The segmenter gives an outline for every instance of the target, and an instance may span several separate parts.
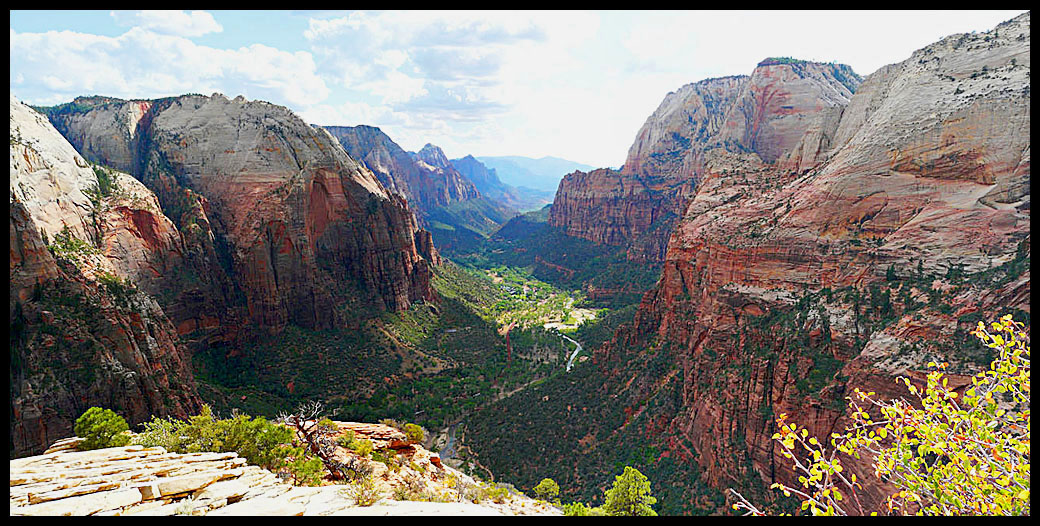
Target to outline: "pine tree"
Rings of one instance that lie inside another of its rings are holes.
[[[606,501],[603,507],[608,515],[623,516],[655,516],[658,514],[650,507],[658,501],[650,493],[650,484],[648,479],[636,469],[630,466],[626,466],[622,475],[617,476],[612,488],[606,491],[605,496]]]

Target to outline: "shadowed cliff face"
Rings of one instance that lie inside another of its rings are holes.
[[[562,180],[550,217],[550,224],[563,229],[570,235],[606,244],[629,246],[629,258],[663,261],[669,234],[695,194],[699,180],[706,174],[708,152],[716,149],[734,153],[751,153],[762,162],[774,163],[798,146],[805,151],[816,145],[799,145],[808,130],[826,128],[819,135],[834,131],[827,126],[835,123],[860,79],[848,66],[805,62],[782,64],[763,62],[751,75],[711,79],[687,85],[668,95],[639,131],[621,171],[599,170],[588,173],[577,172]]]
[[[182,333],[214,332],[210,340],[227,339],[244,320],[277,331],[289,323],[319,329],[354,323],[358,309],[405,309],[414,301],[433,299],[428,259],[419,254],[415,240],[425,241],[403,199],[387,191],[371,172],[352,159],[328,132],[310,127],[286,108],[267,103],[192,95],[153,101],[111,101],[95,105],[91,99],[76,99],[81,108],[50,113],[57,127],[89,158],[134,174],[157,194],[165,212],[177,223],[184,236],[189,265],[199,282],[175,285],[169,310]],[[423,249],[433,258],[432,246]]]
[[[154,415],[185,415],[198,410],[200,404],[191,370],[189,352],[178,342],[176,329],[153,296],[161,290],[159,276],[176,273],[183,265],[183,248],[175,226],[160,212],[155,196],[127,174],[106,172],[113,185],[104,196],[98,193],[99,177],[46,119],[11,96],[10,325],[11,390],[10,435],[12,456],[38,453],[57,438],[71,434],[73,420],[94,404],[112,408],[135,424]]]
[[[978,321],[1011,312],[1029,316],[1029,14],[1025,14],[984,34],[951,36],[867,77],[841,112],[824,111],[804,122],[797,138],[783,116],[775,119],[740,118],[722,133],[751,151],[707,150],[697,189],[670,239],[659,285],[645,296],[635,322],[596,352],[595,361],[621,385],[651,385],[654,380],[624,366],[654,342],[663,342],[680,366],[681,407],[665,415],[674,455],[688,455],[674,445],[689,440],[708,481],[721,489],[739,480],[748,465],[766,485],[778,479],[792,484],[793,475],[770,441],[774,416],[782,413],[820,438],[845,425],[843,398],[856,387],[886,396],[906,395],[894,377],[923,378],[928,360],[954,363],[951,383],[962,385],[989,360],[967,332]],[[883,500],[885,487],[867,485],[865,503],[875,507]],[[863,482],[873,481],[867,459],[848,461]],[[754,105],[734,104],[747,116]]]

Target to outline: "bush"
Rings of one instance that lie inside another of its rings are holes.
[[[550,501],[557,498],[560,489],[558,484],[550,478],[544,478],[538,485],[533,488],[533,491],[538,499],[543,500]]]
[[[780,443],[784,457],[793,460],[801,489],[777,483],[772,486],[789,496],[793,493],[802,500],[801,509],[816,515],[866,514],[857,497],[857,488],[863,489],[855,474],[845,474],[837,452],[850,456],[873,458],[874,474],[898,489],[886,499],[886,512],[895,514],[958,515],[1029,515],[1030,474],[1029,415],[1030,370],[1028,329],[1008,315],[991,324],[992,334],[980,320],[973,334],[998,355],[987,370],[973,377],[963,397],[948,387],[944,364],[930,363],[924,390],[904,378],[900,379],[919,402],[913,405],[903,399],[877,401],[873,392],[854,391],[857,400],[850,396],[852,424],[840,433],[832,433],[832,451],[826,452],[817,439],[793,423],[787,424],[782,413],[776,420],[781,430],[772,437]],[[732,508],[759,515],[764,513],[730,488],[729,493],[738,499]],[[882,416],[877,421],[857,403],[862,401]],[[795,441],[805,452],[795,451]]]
[[[355,440],[352,444],[351,449],[361,457],[369,457],[373,452],[374,446],[371,440],[365,439]]]
[[[604,516],[606,514],[601,507],[592,507],[580,502],[575,502],[563,505],[564,516]]]
[[[270,422],[262,417],[252,418],[247,415],[236,415],[229,419],[217,419],[208,405],[204,405],[201,414],[189,418],[187,422],[171,418],[165,419],[155,417],[144,425],[144,431],[135,437],[135,443],[151,447],[159,446],[176,453],[213,452],[234,452],[245,458],[248,463],[276,471],[285,469],[292,475],[297,484],[315,485],[320,482],[320,462],[308,453],[304,448],[293,445],[294,432],[288,427]]]
[[[376,486],[372,476],[364,476],[358,478],[355,482],[349,485],[343,490],[346,496],[354,501],[356,505],[365,507],[373,505],[380,500],[383,496]]]
[[[613,487],[607,490],[605,495],[606,499],[603,509],[608,515],[623,516],[657,516],[651,506],[656,503],[657,499],[650,495],[650,481],[636,469],[626,465],[623,474],[616,477]]]
[[[102,409],[98,407],[91,407],[74,422],[74,434],[85,439],[77,446],[81,450],[89,450],[112,447],[118,447],[127,445],[131,439],[122,432],[128,431],[129,427],[125,419],[108,409]]]
[[[413,423],[409,423],[404,426],[404,431],[409,441],[417,443],[422,441],[424,438],[424,432],[422,428],[418,425]]]

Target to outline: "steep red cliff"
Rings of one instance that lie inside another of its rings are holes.
[[[307,125],[288,109],[263,102],[191,95],[154,101],[112,101],[83,110],[51,112],[58,128],[89,157],[135,174],[156,193],[167,214],[174,218],[184,235],[189,264],[201,281],[174,288],[169,311],[183,330],[194,331],[217,323],[230,332],[245,318],[262,327],[278,330],[288,323],[321,329],[353,323],[359,308],[404,309],[414,301],[432,299],[429,262],[418,253],[415,219],[402,198],[386,191],[371,172],[352,159],[328,132]],[[135,108],[146,108],[140,117],[136,117]]]
[[[733,152],[752,152],[765,163],[772,163],[795,146],[810,127],[819,127],[827,115],[839,114],[858,84],[859,78],[848,66],[797,61],[775,63],[765,60],[750,75],[710,79],[688,85],[668,95],[639,131],[620,172],[605,170],[571,174],[562,181],[550,214],[550,225],[560,228],[570,235],[606,244],[629,246],[629,258],[662,261],[670,232],[694,195],[699,181],[705,172],[707,152],[717,149]]]
[[[757,136],[741,126],[726,127],[726,135],[751,147],[756,154],[708,151],[697,191],[670,239],[659,286],[645,296],[635,322],[596,352],[594,361],[624,384],[645,385],[653,381],[623,366],[655,342],[662,342],[681,366],[682,406],[666,416],[668,435],[691,442],[708,481],[723,489],[751,470],[766,486],[777,478],[791,484],[793,475],[772,444],[773,416],[782,413],[820,438],[845,423],[843,398],[856,386],[888,397],[906,394],[893,379],[900,375],[921,379],[929,360],[951,362],[956,383],[986,364],[989,358],[966,332],[978,321],[1010,312],[1029,313],[1029,13],[986,33],[951,36],[867,77],[837,120],[829,112],[796,137],[779,124],[759,127]],[[865,459],[848,461],[866,485],[865,503],[878,508],[886,488],[874,483]]]

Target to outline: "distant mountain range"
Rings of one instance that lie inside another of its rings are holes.
[[[477,156],[479,160],[489,168],[494,169],[502,182],[514,186],[555,192],[563,176],[576,170],[589,171],[596,167],[556,157],[546,156],[538,159],[521,156]]]

